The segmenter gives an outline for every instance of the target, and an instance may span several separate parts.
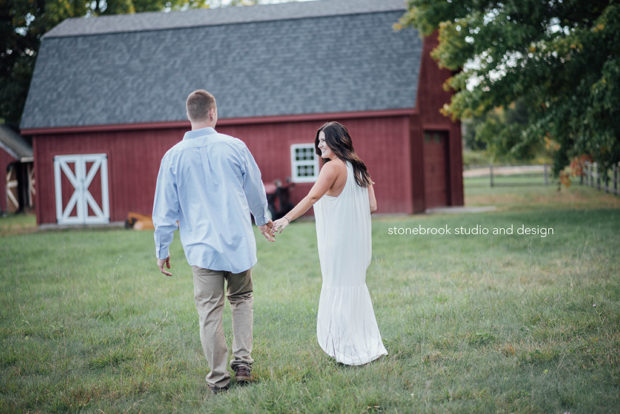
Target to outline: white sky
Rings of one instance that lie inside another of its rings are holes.
[[[261,0],[259,4],[265,4],[284,3],[296,1],[311,1],[309,0]],[[226,6],[230,4],[232,0],[214,0],[213,3],[214,7],[221,6]]]

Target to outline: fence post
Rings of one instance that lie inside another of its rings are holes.
[[[549,185],[549,181],[548,166],[547,164],[544,164],[544,183],[545,185]]]
[[[614,194],[618,195],[618,165],[614,165]]]
[[[494,187],[494,183],[493,168],[493,164],[490,164],[489,167],[490,183],[490,187]]]
[[[597,189],[601,190],[601,176],[598,163],[595,163],[596,173],[596,183]]]
[[[606,193],[609,193],[611,189],[609,183],[609,173],[612,171],[608,170],[605,170],[604,173],[604,189]]]

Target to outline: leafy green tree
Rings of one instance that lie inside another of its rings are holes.
[[[492,160],[501,161],[530,161],[538,157],[548,157],[548,151],[544,143],[537,140],[524,139],[521,132],[528,128],[530,120],[530,111],[524,101],[520,99],[506,107],[495,107],[482,115],[462,121],[465,127],[464,139],[468,148],[476,150],[486,150]]]
[[[49,29],[65,18],[84,14],[86,10],[84,1],[78,3],[17,0],[0,0],[0,122],[4,121],[12,127],[17,127],[20,118],[38,49],[40,37]]]
[[[408,10],[401,19],[400,25],[415,25],[425,36],[439,30],[439,46],[431,53],[441,66],[458,72],[448,80],[446,86],[455,92],[450,103],[443,108],[443,113],[461,119],[480,117],[499,107],[507,107],[514,102],[520,102],[527,110],[527,123],[521,127],[497,126],[486,135],[489,145],[517,152],[542,145],[553,148],[554,170],[557,174],[574,157],[587,153],[605,169],[620,160],[620,0],[409,0]]]

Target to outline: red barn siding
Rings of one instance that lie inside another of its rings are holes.
[[[157,173],[162,156],[172,146],[181,139],[187,127],[161,129],[66,133],[33,136],[38,190],[37,214],[39,224],[56,222],[53,161],[55,155],[106,153],[108,157],[108,169],[110,221],[125,221],[129,210],[144,214],[151,214]],[[376,193],[381,213],[413,212],[409,155],[410,145],[408,138],[409,116],[401,115],[369,118],[339,119],[350,131],[356,151],[366,163],[376,184]],[[325,121],[308,121],[236,125],[225,122],[216,128],[219,132],[238,137],[248,145],[262,171],[263,181],[270,182],[279,179],[283,181],[291,175],[290,145],[298,143],[313,143],[316,131]],[[312,184],[297,183],[292,190],[293,203],[299,201],[308,191]],[[99,200],[95,193],[98,187],[90,187],[94,197]],[[63,198],[68,198],[70,194],[68,189]],[[69,187],[65,181],[63,189]]]
[[[37,156],[37,147],[38,141],[33,137],[32,143],[34,164],[34,173],[36,190],[35,193],[35,200],[33,200],[35,208],[36,219],[38,226],[46,222],[42,220],[44,208],[42,206],[42,199],[40,193],[43,187],[39,181],[42,176],[43,175],[39,172],[43,172],[39,166],[39,160]],[[52,193],[54,191],[52,187],[51,189]],[[48,209],[51,207],[47,206],[45,207]],[[52,184],[53,182],[53,175],[52,177]]]
[[[448,150],[450,170],[449,173],[450,196],[449,205],[458,206],[464,205],[463,175],[462,152],[462,143],[461,126],[460,122],[452,123],[450,130],[450,138]]]
[[[444,131],[425,132],[424,137],[424,174],[426,179],[425,192],[426,208],[445,206],[449,204],[449,194],[448,181],[449,167],[447,163],[447,151],[449,134]]]
[[[410,142],[406,139],[409,121],[407,116],[387,117],[348,119],[328,119],[339,121],[347,127],[352,138],[355,150],[366,164],[376,185],[375,189],[380,213],[412,212],[411,189],[408,154]],[[277,179],[284,180],[291,175],[290,144],[314,143],[316,131],[325,121],[321,120],[275,124],[227,126],[218,127],[218,131],[243,139],[249,147],[261,169],[264,181],[269,182]],[[298,182],[292,190],[292,198],[294,203],[298,202],[309,190],[312,184]]]
[[[419,87],[416,107],[420,110],[423,124],[445,125],[448,129],[451,123],[450,119],[439,112],[444,104],[449,102],[451,98],[451,92],[444,90],[443,85],[448,78],[452,76],[452,72],[446,69],[440,69],[435,61],[431,58],[430,53],[438,44],[437,34],[424,38],[421,68],[420,67]]]
[[[438,45],[438,38],[436,33],[424,39],[418,94],[416,107],[420,110],[419,120],[412,121],[417,124],[413,126],[412,139],[417,143],[416,147],[421,151],[421,159],[425,158],[423,146],[420,142],[425,131],[444,131],[448,133],[449,137],[446,155],[446,163],[449,167],[447,173],[448,180],[447,185],[448,192],[447,205],[463,205],[462,160],[462,143],[460,122],[454,122],[439,112],[445,103],[449,103],[451,98],[451,92],[444,90],[442,86],[453,73],[446,69],[440,69],[435,61],[430,56],[430,52]],[[425,187],[433,184],[428,182],[425,176],[423,179]],[[418,204],[415,211],[423,211]],[[430,207],[425,199],[424,208]],[[422,194],[418,189],[417,198]],[[419,155],[415,162],[420,162]]]
[[[412,213],[417,213],[424,212],[426,207],[425,194],[425,181],[423,165],[424,161],[423,144],[423,132],[419,113],[415,114],[411,119],[409,134],[410,148],[409,154],[410,160],[411,193],[413,210]]]
[[[57,155],[105,153],[108,157],[108,177],[110,216],[110,221],[125,221],[128,211],[135,211],[150,214],[157,173],[161,158],[167,149],[182,137],[184,130],[163,129],[147,131],[118,131],[34,136],[33,140],[38,192],[37,207],[37,216],[39,224],[56,222],[53,158]],[[94,184],[90,190],[98,189],[99,184]],[[100,196],[93,194],[96,200],[100,202]]]
[[[395,117],[388,119],[377,120],[371,119],[362,119],[349,125],[345,120],[344,125],[348,125],[356,151],[366,163],[372,178],[375,183],[375,190],[378,206],[378,213],[413,213],[411,186],[410,161],[409,157],[410,145],[408,134],[410,120],[409,117]]]

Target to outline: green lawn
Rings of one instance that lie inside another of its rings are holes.
[[[516,211],[550,209],[620,209],[620,198],[592,188],[578,184],[578,179],[574,179],[572,184],[569,188],[559,187],[557,182],[550,181],[550,185],[544,185],[544,177],[542,173],[525,174],[502,176],[495,176],[495,186],[491,188],[489,176],[465,178],[465,204],[470,206],[489,205],[497,206],[501,211]]]
[[[294,223],[273,245],[258,239],[259,264],[254,269],[255,303],[254,350],[256,383],[245,388],[233,386],[227,394],[209,395],[204,379],[207,369],[200,345],[190,271],[177,238],[171,250],[174,278],[157,273],[151,232],[119,229],[34,232],[34,218],[21,216],[0,219],[0,412],[197,412],[354,413],[377,412],[422,413],[462,412],[577,413],[617,412],[620,405],[620,275],[620,204],[617,198],[578,185],[558,192],[556,186],[535,186],[487,188],[469,180],[465,182],[467,205],[496,205],[498,210],[491,213],[375,217],[373,224],[373,261],[367,277],[378,321],[389,355],[367,366],[354,368],[338,365],[321,352],[315,337],[315,317],[321,283],[313,222]],[[485,229],[488,235],[412,235],[413,229]],[[520,226],[553,231],[545,236],[515,234]],[[513,227],[514,235],[492,235],[493,230]],[[230,342],[230,311],[227,304],[224,326]]]

